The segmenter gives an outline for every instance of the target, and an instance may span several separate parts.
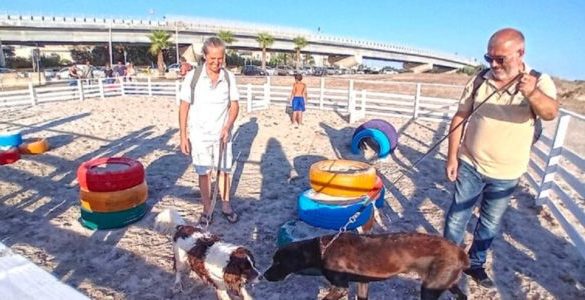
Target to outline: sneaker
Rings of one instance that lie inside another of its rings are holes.
[[[494,283],[489,277],[486,272],[484,268],[473,268],[475,269],[470,269],[464,270],[464,273],[468,275],[479,285],[485,288],[492,288],[495,286]]]

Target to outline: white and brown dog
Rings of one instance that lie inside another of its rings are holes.
[[[201,280],[215,288],[218,299],[231,299],[228,292],[231,292],[245,300],[252,298],[244,287],[248,283],[256,283],[262,275],[255,266],[255,261],[251,251],[244,247],[224,242],[217,236],[198,227],[187,225],[177,211],[173,209],[165,209],[156,216],[155,223],[155,229],[160,232],[173,234],[174,266],[176,276],[174,289],[182,290],[182,274],[191,270],[195,272]]]

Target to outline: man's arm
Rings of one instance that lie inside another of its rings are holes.
[[[458,166],[457,156],[461,141],[464,131],[464,125],[457,126],[460,124],[471,114],[467,111],[458,111],[453,117],[450,125],[449,132],[451,132],[448,139],[448,151],[447,156],[446,175],[450,181],[455,181],[457,176],[457,172]]]
[[[180,143],[181,151],[185,154],[190,154],[190,147],[188,137],[187,127],[187,123],[188,115],[190,107],[190,103],[181,100],[179,108],[179,117],[180,139]]]
[[[524,74],[521,79],[518,87],[523,96],[526,98],[533,111],[536,115],[544,120],[553,120],[558,115],[559,107],[558,102],[552,97],[544,93],[538,86],[538,78],[529,74]],[[554,87],[554,83],[548,78],[542,78],[542,83],[544,89],[551,90],[549,93],[556,94],[556,90]]]

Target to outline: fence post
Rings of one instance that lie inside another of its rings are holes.
[[[180,98],[179,100],[180,94],[180,83],[179,81],[175,81],[175,89],[176,103],[180,103]]]
[[[267,81],[264,86],[264,101],[266,102],[266,106],[269,106],[271,101],[270,98],[270,91],[271,85],[270,78],[271,77],[267,76]]]
[[[151,96],[152,96],[152,84],[150,75],[147,79],[148,85],[147,84],[148,88],[148,95]]]
[[[79,96],[80,101],[84,101],[84,96],[83,81],[79,79],[78,78],[77,83],[78,88]]]
[[[127,77],[118,77],[120,81],[120,83],[121,95],[123,96],[127,95],[125,93],[125,83],[124,85],[125,79]]]
[[[104,88],[103,82],[104,80],[103,78],[99,78],[98,80],[98,84],[100,96],[102,100],[105,99]]]
[[[348,104],[347,109],[349,114],[352,114],[355,110],[355,104],[354,83],[353,79],[350,79],[349,81],[348,94]]]
[[[36,91],[32,82],[32,81],[28,83],[29,87],[29,92],[31,100],[31,103],[33,106],[37,104],[36,93]]]
[[[247,85],[247,112],[251,112],[252,110],[252,86],[249,82]]]
[[[419,104],[421,92],[421,85],[422,84],[418,83],[416,85],[416,91],[414,105],[414,111],[413,118],[416,119],[418,118],[419,112],[419,108],[420,102]]]
[[[322,77],[321,76],[320,83],[320,90],[319,105],[319,109],[322,110],[323,110],[324,106],[324,95],[325,83],[325,79]]]
[[[542,178],[541,183],[538,188],[536,199],[536,206],[542,206],[547,200],[549,191],[553,183],[557,168],[561,155],[568,126],[571,116],[562,113],[558,120],[556,129],[552,139],[552,143]]]

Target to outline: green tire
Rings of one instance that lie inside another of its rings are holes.
[[[142,204],[127,210],[112,212],[91,212],[81,207],[81,216],[79,220],[82,225],[92,230],[101,229],[110,229],[124,227],[141,219],[147,213],[147,207],[146,203]]]

